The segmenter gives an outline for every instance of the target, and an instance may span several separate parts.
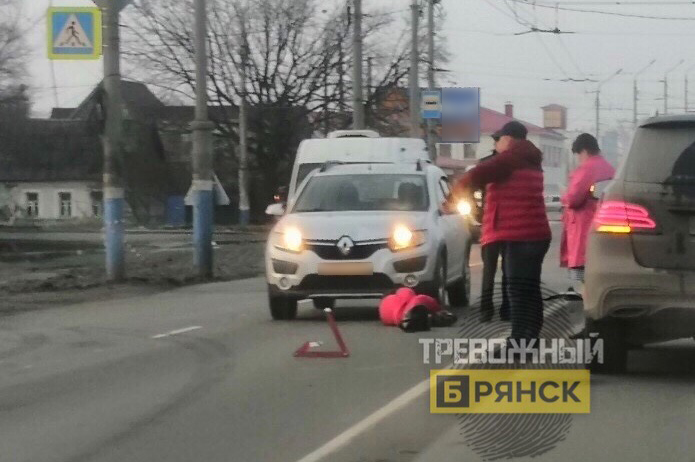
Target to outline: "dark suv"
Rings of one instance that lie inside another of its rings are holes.
[[[605,186],[595,218],[588,244],[584,306],[589,331],[599,333],[604,340],[604,363],[596,369],[607,371],[619,371],[625,369],[629,347],[695,335],[695,115],[653,117],[638,127],[631,149],[613,181],[606,185],[596,185],[597,191]]]

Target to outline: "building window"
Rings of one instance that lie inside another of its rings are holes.
[[[451,144],[439,144],[439,155],[442,157],[452,158],[452,148]]]
[[[475,159],[476,157],[476,148],[474,145],[470,144],[465,144],[464,147],[464,159]]]
[[[38,193],[34,192],[26,192],[26,213],[28,217],[38,217],[39,213]]]
[[[102,191],[91,191],[90,195],[91,197],[92,211],[93,217],[101,217],[103,209],[103,195]]]
[[[60,218],[68,218],[72,216],[72,206],[71,193],[67,192],[59,192],[59,202]]]

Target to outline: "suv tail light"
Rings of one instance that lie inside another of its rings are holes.
[[[621,233],[626,234],[635,231],[654,230],[656,227],[656,222],[651,218],[647,209],[642,206],[622,201],[606,201],[601,203],[599,209],[594,218],[594,222],[597,232],[612,233]]]

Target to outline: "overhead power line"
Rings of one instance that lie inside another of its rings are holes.
[[[695,21],[695,17],[656,16],[632,13],[626,13],[580,8],[571,8],[557,4],[551,4],[532,2],[525,0],[508,0],[517,4],[535,7],[557,10],[574,12],[596,14],[629,18],[640,19],[661,20],[684,21]],[[606,6],[613,6],[620,5],[619,2],[615,4],[603,4]]]

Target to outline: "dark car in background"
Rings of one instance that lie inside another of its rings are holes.
[[[653,117],[638,127],[631,149],[613,182],[595,185],[597,190],[603,190],[588,244],[584,306],[589,332],[598,332],[604,340],[604,365],[597,365],[597,370],[618,371],[626,368],[628,349],[633,346],[687,337],[695,336],[695,115]]]

